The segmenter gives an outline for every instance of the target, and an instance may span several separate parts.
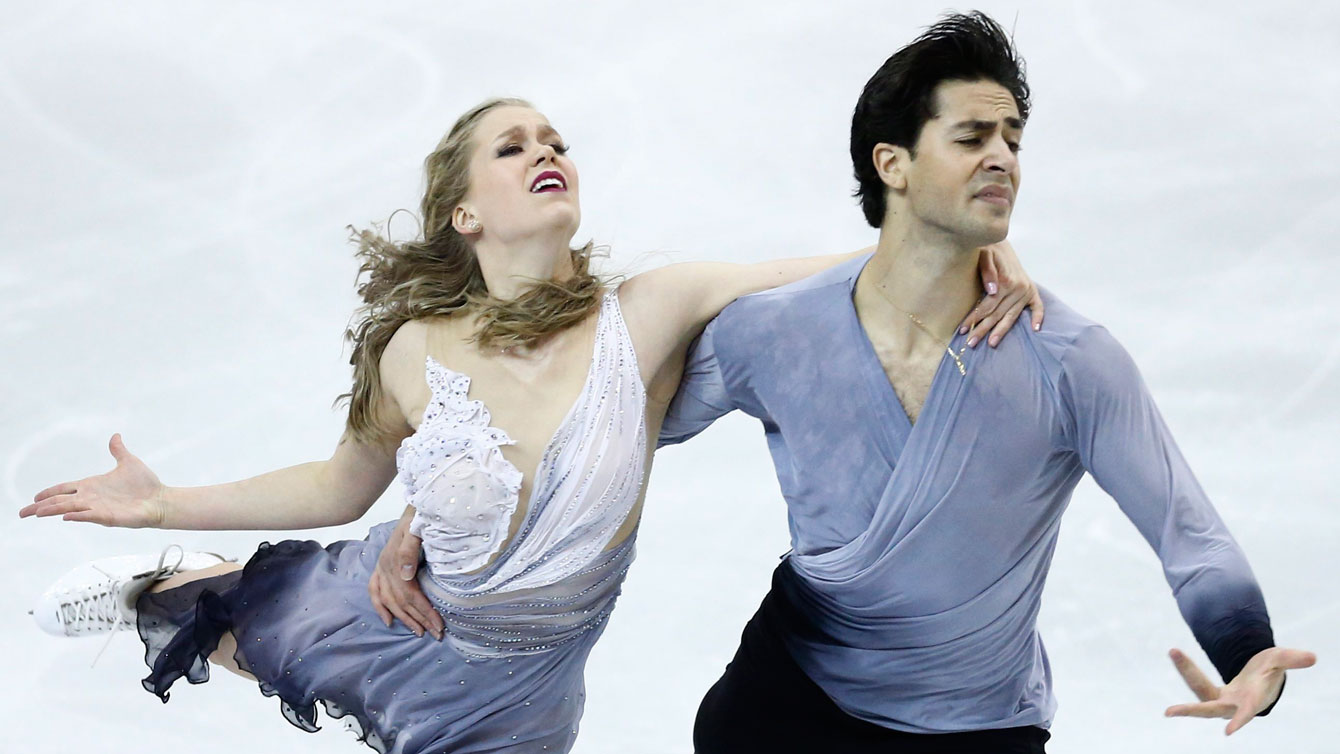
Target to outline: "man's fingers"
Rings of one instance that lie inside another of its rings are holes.
[[[433,635],[440,640],[444,628],[444,624],[441,616],[418,587],[417,583],[413,583],[415,588],[409,596],[411,602],[422,616],[424,624]]]
[[[406,531],[397,547],[395,563],[397,575],[403,580],[408,581],[414,578],[419,562],[422,539]]]
[[[1168,653],[1175,666],[1189,687],[1201,702],[1216,700],[1220,694],[1220,687],[1204,674],[1191,659],[1179,650],[1174,649]]]
[[[1214,701],[1195,704],[1174,705],[1165,710],[1165,716],[1175,717],[1222,718],[1226,719],[1232,717],[1236,710],[1236,706],[1225,702]]]
[[[384,605],[381,598],[376,574],[374,573],[369,583],[369,594],[374,611],[379,615],[386,626],[390,626],[393,618],[392,614]]]
[[[398,580],[388,584],[385,590],[385,599],[393,608],[412,616],[418,628],[415,632],[421,636],[424,629],[433,634],[435,638],[441,638],[442,628],[442,620],[440,614],[433,608],[416,581],[406,582]]]
[[[1256,715],[1256,710],[1245,707],[1240,705],[1225,729],[1225,735],[1230,735],[1246,725]]]
[[[394,594],[384,594],[385,603],[390,611],[407,627],[418,636],[422,636],[424,629],[417,619],[412,613],[405,609],[403,604],[399,603]]]
[[[1282,649],[1273,659],[1275,666],[1284,669],[1300,669],[1313,666],[1316,662],[1316,654],[1309,651],[1290,649]]]

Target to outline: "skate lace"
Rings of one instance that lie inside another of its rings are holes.
[[[93,626],[110,628],[109,635],[89,667],[95,666],[121,628],[130,628],[134,625],[126,620],[122,614],[117,600],[125,580],[119,580],[94,565],[94,568],[108,577],[109,581],[102,587],[88,592],[67,603],[63,603],[60,608],[60,614],[63,624],[81,631]],[[161,553],[157,566],[149,575],[147,583],[151,584],[166,575],[170,575],[178,570],[185,557],[184,549],[179,545],[174,544],[166,547]],[[175,547],[177,551],[177,561],[171,565],[167,565],[169,554]]]

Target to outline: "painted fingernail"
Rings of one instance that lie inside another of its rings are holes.
[[[976,335],[968,339],[967,344],[970,347],[975,347],[979,339]]]
[[[411,578],[414,572],[413,567],[407,564],[401,567],[401,575],[403,579],[407,580]]]
[[[989,338],[989,342],[990,346],[994,347],[998,345],[999,341],[999,337],[994,335]]]
[[[989,282],[986,284],[986,288],[988,295],[995,295],[998,291],[998,285],[994,282]]]
[[[965,334],[968,330],[968,326],[965,324],[960,327],[958,331],[959,335]]]
[[[1034,323],[1033,326],[1033,330],[1036,331],[1040,331],[1040,323]]]

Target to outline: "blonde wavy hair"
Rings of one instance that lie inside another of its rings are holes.
[[[357,290],[363,301],[343,337],[354,344],[350,361],[354,372],[352,390],[337,397],[334,405],[349,399],[346,432],[360,442],[374,444],[394,440],[400,428],[387,426],[374,410],[382,397],[379,362],[386,345],[399,327],[406,321],[474,309],[480,324],[472,339],[482,347],[530,346],[587,318],[599,305],[604,283],[590,271],[592,243],[571,250],[573,274],[565,280],[537,280],[514,300],[499,300],[490,295],[472,247],[453,229],[451,215],[469,190],[469,168],[475,129],[485,113],[502,106],[534,107],[518,98],[494,98],[481,103],[461,116],[425,161],[427,185],[421,204],[422,226],[420,239],[395,243],[371,230],[350,228],[351,240],[359,246],[354,256],[362,259]]]

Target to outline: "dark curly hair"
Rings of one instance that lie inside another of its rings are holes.
[[[872,161],[873,148],[880,142],[905,147],[915,159],[917,139],[925,123],[936,115],[935,88],[944,81],[994,81],[1013,94],[1022,122],[1027,120],[1030,108],[1030,92],[1026,79],[1024,62],[1015,49],[1012,40],[994,19],[979,11],[948,14],[886,60],[864,87],[853,114],[850,149],[857,186],[854,196],[859,198],[865,218],[872,227],[881,227],[886,208],[885,189]]]

